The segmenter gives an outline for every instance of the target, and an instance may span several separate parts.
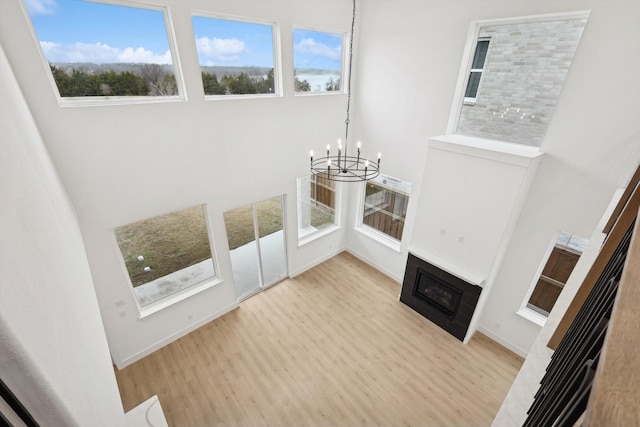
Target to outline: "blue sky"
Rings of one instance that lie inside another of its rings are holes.
[[[299,29],[294,29],[293,35],[294,53],[294,68],[315,68],[336,70],[340,70],[342,61],[342,49],[343,35],[339,33],[331,33]]]
[[[100,63],[133,62],[168,64],[172,62],[163,15],[160,11],[74,0],[25,0],[35,30],[47,60],[51,62],[89,62]],[[249,65],[273,67],[272,26],[198,16],[194,16],[192,20],[200,65],[241,66]],[[316,68],[340,70],[342,57],[342,34],[295,29],[294,34],[294,68]]]
[[[86,62],[103,63],[126,62],[171,63],[171,57],[163,14],[159,11],[71,0],[25,0],[35,30],[46,57],[49,62]]]
[[[200,65],[213,66],[256,66],[273,67],[274,58],[273,49],[273,26],[267,25],[235,21],[198,16],[193,16],[192,21]]]

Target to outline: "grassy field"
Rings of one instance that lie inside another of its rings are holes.
[[[134,288],[135,287],[207,259],[211,258],[210,245],[202,206],[191,208],[159,216],[117,228],[115,234]],[[252,207],[249,205],[223,213],[230,251],[255,240]],[[263,237],[283,229],[280,198],[260,202],[257,206],[259,237]],[[332,214],[323,209],[315,208],[312,212],[312,225],[320,228],[328,223],[333,223]],[[145,272],[143,267],[150,267],[151,271]],[[138,256],[144,256],[143,262],[138,260]]]
[[[156,279],[170,273],[195,264],[211,257],[208,235],[202,207],[199,206],[159,216],[117,228],[115,234],[134,288],[135,287]],[[144,261],[137,261],[140,255],[144,257]],[[152,269],[148,272],[143,271],[146,266]]]
[[[176,271],[198,263],[211,257],[210,247],[206,224],[201,206],[191,208],[159,216],[120,227],[115,230],[115,235],[126,265],[132,284],[136,287]],[[230,249],[234,249],[254,240],[254,232],[251,205],[227,212],[224,215]],[[260,238],[282,229],[282,216],[279,198],[258,204],[258,211]],[[144,261],[138,261],[138,256],[144,256]],[[151,271],[143,271],[146,266],[150,267]]]
[[[251,204],[224,213],[225,224],[230,251],[252,241],[255,239],[252,208]],[[282,220],[282,211],[280,198],[260,202],[257,206],[258,229],[260,237],[264,237],[277,231],[283,229]]]

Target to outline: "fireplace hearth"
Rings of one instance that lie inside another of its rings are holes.
[[[460,340],[464,339],[481,292],[482,288],[467,282],[432,264],[414,255],[409,253],[400,299],[404,303]]]

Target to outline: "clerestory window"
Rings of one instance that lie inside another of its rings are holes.
[[[209,16],[194,15],[192,19],[195,41],[201,72],[204,94],[209,97],[280,95],[279,67],[276,54],[278,41],[275,23],[268,22],[246,21]]]
[[[124,2],[117,4],[72,0],[58,0],[54,2],[24,2],[43,55],[48,64],[56,91],[62,105],[160,101],[181,99],[182,85],[171,35],[166,8],[135,4],[131,6]]]
[[[342,92],[344,87],[343,81],[343,50],[345,35],[341,33],[319,31],[297,28],[293,30],[294,93]]]

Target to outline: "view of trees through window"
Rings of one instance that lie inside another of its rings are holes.
[[[64,98],[73,97],[172,96],[179,94],[163,10],[132,7],[119,5],[71,0],[58,0],[39,3],[40,7],[36,7],[34,2],[26,2],[32,24],[40,42],[40,46],[49,65],[60,95]]]
[[[225,95],[270,94],[277,92],[275,79],[274,24],[250,22],[204,16],[193,16],[192,20],[204,91],[206,95]]]
[[[293,32],[294,76],[294,87],[296,92],[322,92],[341,91],[342,83],[343,34],[309,30],[296,28]]]

